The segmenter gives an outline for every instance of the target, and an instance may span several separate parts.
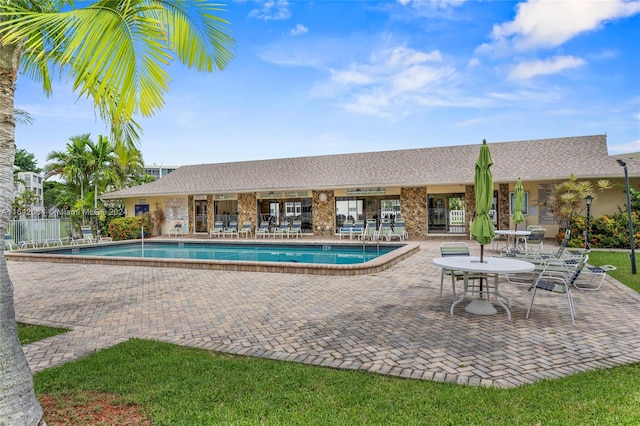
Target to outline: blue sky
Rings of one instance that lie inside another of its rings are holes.
[[[147,164],[180,165],[453,145],[522,140],[607,133],[609,154],[640,152],[640,1],[475,1],[453,0],[426,1],[268,1],[229,1],[224,16],[237,43],[235,58],[224,71],[208,74],[171,64],[172,85],[163,110],[150,119],[139,119],[145,129],[140,146]],[[109,132],[96,118],[91,103],[77,98],[65,81],[57,81],[52,98],[46,98],[39,86],[21,74],[17,81],[16,106],[31,113],[36,121],[31,125],[17,125],[16,146],[35,154],[41,168],[49,151],[63,149],[71,136],[90,132],[93,138]]]

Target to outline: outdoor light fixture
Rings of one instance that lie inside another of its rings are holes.
[[[626,162],[621,159],[617,159],[618,164],[624,168],[625,180],[626,191],[627,207],[628,218],[629,224],[629,232],[631,252],[630,255],[631,264],[631,268],[632,274],[636,274],[635,247],[634,238],[633,223],[633,219],[631,211],[630,192],[628,173]]]
[[[589,238],[590,238],[590,209],[593,199],[594,198],[590,195],[585,196],[586,210],[586,228],[584,236],[585,236],[585,248],[586,250],[590,250]]]

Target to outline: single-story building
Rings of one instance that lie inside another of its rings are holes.
[[[466,234],[475,210],[474,171],[481,142],[468,145],[235,162],[183,166],[157,181],[101,195],[103,200],[123,200],[128,216],[163,209],[166,219],[161,232],[166,233],[178,222],[182,224],[185,234],[208,234],[216,220],[250,222],[254,228],[265,219],[277,226],[281,221],[302,220],[304,233],[331,235],[346,221],[403,217],[410,238],[424,238],[431,235]],[[573,175],[579,180],[597,181],[605,178],[617,186],[599,194],[591,208],[592,216],[616,212],[626,204],[624,170],[614,157],[608,155],[606,135],[585,136],[495,143],[488,142],[493,160],[494,198],[492,217],[497,230],[511,228],[513,190],[517,179],[521,178],[525,191],[525,225],[542,225],[550,236],[558,232],[558,226],[545,203],[555,186]],[[640,184],[640,160],[626,159],[631,186],[637,188]]]

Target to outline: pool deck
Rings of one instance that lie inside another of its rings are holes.
[[[368,275],[336,276],[184,269],[180,268],[51,263],[7,262],[13,283],[17,320],[26,323],[66,327],[73,331],[24,346],[24,351],[33,372],[54,367],[134,337],[223,352],[346,369],[361,370],[408,378],[506,388],[582,372],[640,361],[640,295],[608,277],[599,291],[573,291],[577,315],[575,328],[571,323],[565,296],[540,291],[528,320],[525,316],[530,294],[525,287],[501,282],[501,291],[511,298],[512,322],[499,306],[497,316],[475,316],[464,311],[465,302],[457,306],[453,316],[448,313],[452,300],[450,282],[445,279],[445,292],[439,296],[441,270],[432,263],[443,239],[433,239],[417,242],[421,250],[385,270]],[[473,254],[479,254],[479,244],[467,241]],[[486,248],[485,255],[498,254]]]

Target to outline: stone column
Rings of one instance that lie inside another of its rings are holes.
[[[411,187],[409,188],[401,188],[400,200],[401,208],[401,214],[405,221],[405,229],[408,233],[410,238],[426,237],[427,233],[427,187]]]
[[[499,184],[498,197],[498,229],[509,229],[510,219],[510,202],[509,195],[510,195],[508,182],[507,183]]]
[[[194,231],[194,224],[195,220],[194,215],[194,198],[191,194],[187,197],[188,209],[188,233],[193,235]]]
[[[238,194],[238,218],[239,226],[242,226],[242,223],[249,221],[254,231],[257,226],[258,217],[257,212],[257,197],[256,193],[245,193],[243,194]]]
[[[333,191],[327,191],[312,191],[312,209],[313,231],[314,235],[332,235],[334,231],[335,213],[335,196]],[[321,194],[325,194],[322,198]]]

